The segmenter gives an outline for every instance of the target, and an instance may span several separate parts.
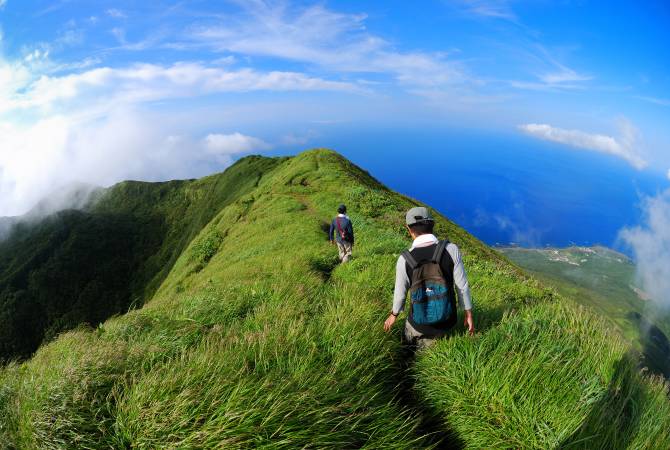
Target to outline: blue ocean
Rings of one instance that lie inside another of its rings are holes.
[[[637,225],[642,221],[641,201],[645,196],[654,195],[668,188],[670,184],[658,167],[639,172],[624,161],[614,157],[537,140],[520,134],[487,134],[477,131],[370,130],[366,128],[354,133],[349,129],[344,133],[335,132],[320,138],[324,143],[367,170],[380,181],[393,189],[430,205],[489,245],[518,245],[528,247],[581,245],[587,246],[599,244],[624,250],[618,241],[619,231],[624,227]]]

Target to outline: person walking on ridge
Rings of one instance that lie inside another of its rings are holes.
[[[416,207],[409,210],[406,215],[406,227],[413,240],[412,246],[398,257],[396,268],[396,277],[392,310],[384,324],[384,331],[389,331],[404,308],[407,292],[410,291],[410,310],[405,321],[404,338],[407,343],[417,348],[429,347],[436,339],[444,336],[457,322],[456,293],[458,294],[458,303],[465,311],[464,323],[470,335],[475,334],[469,285],[458,246],[446,240],[440,241],[433,235],[434,221],[426,207]]]
[[[354,242],[354,233],[352,223],[350,219],[346,214],[346,206],[342,204],[337,208],[338,215],[332,220],[329,231],[329,239],[332,244],[336,244],[338,248],[340,262],[348,262],[352,255],[352,249]]]

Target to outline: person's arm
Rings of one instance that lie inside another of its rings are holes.
[[[350,218],[348,221],[348,228],[349,236],[351,236],[351,243],[353,244],[355,239],[354,238],[353,224]]]
[[[329,232],[328,237],[329,235],[329,240],[332,244],[333,243],[334,236],[333,238],[334,229],[335,225],[334,226],[334,221],[331,221]]]
[[[469,284],[462,260],[460,252],[456,245],[451,243],[447,246],[447,250],[451,256],[454,263],[454,269],[453,276],[459,303],[459,306],[465,310],[464,326],[466,326],[470,334],[474,334],[474,323],[472,315],[472,302]]]
[[[404,308],[407,291],[410,285],[410,281],[407,275],[405,258],[401,255],[398,259],[396,266],[396,274],[394,292],[392,309],[391,313],[386,320],[384,324],[384,330],[389,331],[395,322],[397,317]]]

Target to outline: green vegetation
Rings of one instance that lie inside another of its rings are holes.
[[[0,361],[31,355],[44,340],[48,341],[61,332],[85,323],[95,326],[114,314],[124,313],[132,306],[139,307],[153,295],[187,245],[220,210],[255,187],[263,173],[282,161],[251,156],[244,159],[223,174],[207,177],[200,180],[159,183],[125,182],[99,193],[97,201],[81,211],[66,211],[53,215],[38,223],[24,222],[15,227],[8,238],[0,242]],[[216,252],[217,235],[198,248],[202,260]]]
[[[641,365],[670,380],[670,342],[667,337],[670,332],[670,318],[666,312],[659,310],[644,291],[637,284],[634,265],[627,256],[604,247],[595,247],[571,247],[563,249],[527,249],[515,247],[498,249],[504,254],[546,284],[555,287],[562,295],[590,308],[609,320],[633,346],[634,350],[641,354]]]
[[[418,203],[390,191],[334,152],[317,149],[289,159],[253,159],[265,168],[246,190],[208,191],[211,217],[186,209],[170,214],[170,203],[156,200],[183,190],[170,190],[162,197],[147,184],[122,184],[96,208],[101,212],[144,210],[146,202],[164,206],[165,239],[185,244],[174,251],[163,243],[141,278],[152,298],[142,308],[108,320],[94,328],[79,327],[42,346],[30,360],[0,369],[0,441],[11,448],[432,448],[445,445],[472,448],[661,448],[670,446],[670,404],[664,383],[638,373],[628,348],[607,323],[531,279],[502,256],[437,214],[437,233],[461,246],[475,298],[478,334],[472,339],[458,326],[453,335],[408,361],[400,342],[401,326],[386,335],[381,326],[390,308],[396,257],[410,243],[402,224],[405,210]],[[358,237],[352,262],[340,266],[324,231],[339,202],[346,202]],[[248,159],[216,177],[226,178]],[[167,261],[169,273],[159,271]]]

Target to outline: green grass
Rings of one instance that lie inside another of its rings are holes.
[[[597,246],[591,248],[573,247],[562,249],[538,249],[504,248],[498,249],[547,285],[553,286],[562,295],[590,308],[595,312],[611,322],[641,356],[641,364],[654,373],[670,378],[670,342],[667,336],[670,332],[670,318],[667,312],[661,309],[638,288],[634,265],[626,256],[606,248]]]
[[[176,261],[193,239],[221,209],[256,187],[261,178],[282,162],[282,158],[247,157],[239,161],[226,172],[201,179],[160,183],[124,182],[97,193],[97,202],[80,211],[64,211],[53,215],[38,223],[21,223],[6,240],[0,241],[0,361],[30,356],[42,342],[48,341],[60,333],[85,322],[94,326],[112,316],[140,306],[154,294]],[[201,241],[191,252],[203,264],[217,252],[222,236],[212,235]]]
[[[448,445],[475,448],[551,448],[561,444],[594,448],[586,443],[609,443],[611,448],[667,448],[670,410],[663,383],[637,373],[626,347],[604,322],[531,279],[504,258],[438,214],[437,233],[461,246],[475,299],[476,337],[466,336],[460,324],[450,338],[408,360],[400,342],[401,324],[388,335],[381,328],[390,308],[396,257],[410,242],[403,228],[404,211],[418,202],[393,193],[334,152],[319,150],[279,161],[254,182],[253,188],[213,213],[182,250],[144,308],[110,319],[95,328],[78,328],[41,347],[31,360],[0,370],[0,442],[15,448],[424,448]],[[323,228],[340,202],[346,202],[358,237],[352,262],[338,267],[335,249],[328,244]]]

